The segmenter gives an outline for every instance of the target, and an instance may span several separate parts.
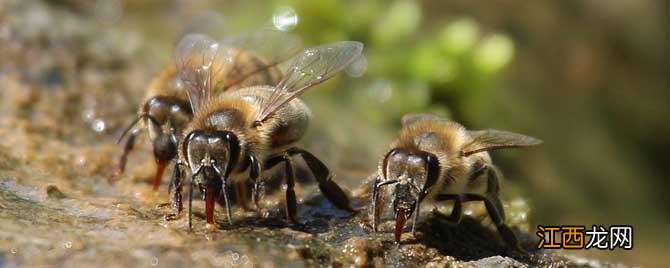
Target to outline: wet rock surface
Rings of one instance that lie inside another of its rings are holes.
[[[150,182],[154,166],[149,147],[143,145],[132,155],[128,169],[122,180],[113,185],[107,182],[122,148],[114,143],[125,123],[131,119],[152,74],[137,55],[142,49],[142,38],[132,32],[101,27],[87,15],[33,1],[3,1],[0,6],[0,57],[4,59],[0,64],[0,267],[29,266],[60,266],[79,267],[102,266],[130,267],[141,266],[178,267],[186,266],[281,267],[296,266],[489,267],[607,267],[612,265],[551,252],[534,252],[530,257],[508,251],[493,228],[477,217],[467,217],[457,227],[427,213],[418,228],[417,235],[404,234],[402,243],[394,244],[389,223],[382,226],[383,232],[375,234],[370,231],[366,209],[369,198],[364,190],[355,191],[354,204],[363,209],[356,215],[337,210],[323,198],[313,186],[300,189],[299,224],[291,225],[284,221],[280,195],[269,196],[264,203],[267,213],[249,212],[236,208],[234,214],[235,223],[231,226],[226,223],[221,209],[217,211],[217,229],[205,229],[203,202],[195,201],[194,229],[189,231],[185,214],[176,221],[166,222],[163,217],[170,210],[156,206],[168,200],[164,187],[158,193],[152,192]],[[360,172],[337,170],[339,180],[360,182]],[[517,232],[525,247],[532,250],[537,239],[533,234]]]

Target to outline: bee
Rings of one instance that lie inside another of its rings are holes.
[[[160,186],[164,171],[169,162],[177,157],[177,144],[183,130],[192,119],[193,115],[193,110],[188,100],[188,96],[174,64],[169,64],[151,81],[144,99],[138,110],[138,114],[136,118],[124,131],[118,142],[120,143],[124,137],[128,136],[116,171],[112,179],[116,180],[124,172],[128,155],[134,147],[134,143],[142,128],[146,128],[153,148],[153,152],[157,167],[153,181],[153,190],[157,190]],[[227,56],[211,63],[217,70],[208,78],[217,85],[209,88],[207,94],[215,96],[232,89],[257,85],[275,85],[282,76],[278,64],[297,52],[300,46],[300,39],[289,34],[267,30],[262,30],[254,33],[233,36],[216,43]],[[269,47],[271,43],[279,43],[273,40],[281,40],[282,46]],[[201,38],[210,38],[201,34],[193,33],[189,35]]]
[[[188,215],[189,229],[192,228],[192,207],[193,191],[197,188],[204,196],[207,227],[214,226],[214,204],[222,195],[229,224],[233,224],[227,188],[236,183],[248,182],[252,187],[252,201],[258,210],[259,188],[263,182],[261,178],[263,172],[284,163],[286,192],[285,199],[285,215],[290,222],[296,222],[295,168],[292,157],[301,156],[314,176],[321,191],[328,200],[340,209],[354,212],[347,195],[332,179],[332,175],[326,165],[311,153],[294,145],[305,133],[312,112],[303,101],[298,98],[303,92],[329,79],[349,65],[361,55],[364,44],[353,41],[345,41],[306,49],[294,57],[280,81],[274,86],[253,86],[227,91],[217,96],[208,95],[216,85],[209,83],[219,70],[215,62],[229,60],[230,55],[221,52],[218,45],[211,40],[197,37],[183,39],[178,45],[175,53],[176,65],[194,111],[194,117],[185,130],[179,146],[179,159],[175,166],[170,186],[170,202],[176,213],[166,215],[167,220],[176,219],[182,209],[182,189],[185,183],[184,177],[189,174]]]
[[[505,216],[501,202],[498,196],[501,174],[492,163],[488,151],[506,148],[527,147],[541,144],[540,140],[524,135],[498,130],[484,130],[474,131],[465,129],[462,125],[438,116],[429,114],[410,114],[403,117],[400,135],[391,145],[391,150],[385,154],[380,163],[373,187],[372,204],[372,219],[373,229],[376,233],[380,216],[383,212],[384,196],[392,196],[392,205],[395,215],[395,241],[399,242],[407,219],[413,216],[412,225],[413,234],[419,216],[420,206],[423,201],[438,202],[453,200],[453,209],[450,215],[444,215],[437,211],[433,211],[451,222],[458,223],[462,215],[462,202],[483,201],[490,218],[505,241],[516,249],[520,249],[515,235],[505,223]]]

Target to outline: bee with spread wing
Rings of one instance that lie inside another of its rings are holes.
[[[310,110],[298,96],[308,89],[329,79],[349,65],[362,54],[363,43],[346,41],[306,49],[293,58],[282,79],[274,86],[251,86],[225,92],[217,96],[208,94],[215,85],[210,79],[220,71],[220,64],[215,60],[228,53],[206,38],[190,37],[182,40],[178,45],[176,51],[177,68],[194,111],[194,118],[187,127],[180,143],[179,156],[170,185],[171,204],[177,212],[166,218],[173,219],[182,211],[182,190],[187,173],[189,180],[189,228],[191,228],[191,219],[193,191],[197,189],[201,191],[205,200],[205,212],[207,225],[214,224],[214,204],[222,195],[229,223],[232,223],[231,206],[227,188],[236,183],[250,181],[253,185],[252,200],[258,209],[258,191],[263,171],[284,163],[286,191],[285,202],[286,217],[291,221],[295,221],[296,210],[295,179],[293,156],[301,156],[315,177],[322,193],[338,208],[354,212],[346,194],[333,180],[329,169],[317,158],[307,151],[293,146],[305,133],[311,114]]]
[[[195,94],[187,95],[186,89],[191,88],[194,77],[189,80],[181,80],[180,75],[191,75],[207,77],[208,81],[194,81],[201,83],[209,83],[196,95],[206,98],[234,89],[256,85],[276,85],[283,76],[277,65],[285,61],[299,51],[301,40],[293,35],[273,30],[261,30],[253,33],[235,35],[218,42],[203,34],[190,34],[185,36],[183,40],[192,40],[191,44],[208,45],[220,52],[216,55],[207,53],[212,51],[204,48],[199,49],[200,53],[186,55],[182,54],[177,61],[180,67],[170,64],[163,69],[150,83],[144,100],[139,108],[137,117],[124,132],[119,141],[127,136],[126,143],[116,173],[112,179],[117,180],[124,171],[128,156],[142,127],[147,128],[157,166],[153,182],[153,189],[158,190],[165,169],[169,162],[177,156],[177,140],[193,116],[193,111],[200,107],[189,105],[189,97],[196,98]],[[202,65],[206,60],[214,72],[210,72]],[[200,68],[187,68],[186,64],[200,64]],[[195,71],[190,73],[183,73],[187,70]],[[191,103],[199,104],[199,100]]]

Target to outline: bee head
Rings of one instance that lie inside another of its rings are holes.
[[[169,133],[170,128],[181,129],[189,122],[192,116],[191,108],[187,102],[174,97],[162,96],[157,96],[148,100],[144,105],[141,116],[146,118],[146,124],[152,141],[159,137],[161,134]]]
[[[385,185],[393,185],[392,198],[392,203],[396,219],[395,236],[397,242],[399,240],[407,219],[417,210],[420,203],[437,180],[439,176],[439,164],[437,158],[433,154],[422,151],[410,151],[397,148],[389,152],[384,160],[382,169],[384,181],[375,186],[379,188]]]
[[[386,174],[387,182],[393,182],[393,189],[392,193],[393,197],[393,208],[396,213],[403,211],[407,217],[411,215],[421,195],[421,190],[427,179],[427,168],[425,154],[399,149],[394,149],[388,156],[386,163]]]
[[[240,152],[240,144],[236,135],[230,131],[208,130],[195,130],[187,135],[183,145],[183,150],[193,175],[200,175],[200,182],[206,184],[210,184],[228,177],[237,162]]]
[[[177,153],[177,131],[183,128],[192,116],[190,106],[184,101],[173,97],[157,96],[148,100],[143,107],[143,112],[140,118],[143,118],[147,127],[150,139],[153,143],[154,155],[156,159],[159,163],[165,163],[175,157]]]

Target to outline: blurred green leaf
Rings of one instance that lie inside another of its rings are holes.
[[[506,66],[512,59],[514,55],[514,45],[511,39],[504,35],[500,34],[494,34],[484,39],[475,50],[473,57],[473,62],[478,70],[486,74],[496,73]]]
[[[447,25],[438,36],[440,46],[447,55],[460,55],[472,50],[479,38],[479,28],[477,24],[474,20],[467,18],[461,18]]]
[[[421,10],[419,6],[415,1],[407,0],[395,0],[386,12],[385,16],[381,17],[374,26],[373,35],[373,39],[376,44],[385,45],[389,45],[405,38],[406,38],[415,32],[420,24],[421,20]]]

